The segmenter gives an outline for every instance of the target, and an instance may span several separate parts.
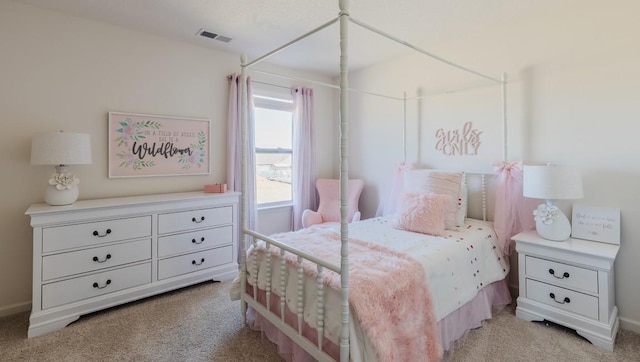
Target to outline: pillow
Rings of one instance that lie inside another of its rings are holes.
[[[446,236],[445,229],[445,211],[447,206],[451,201],[449,196],[440,194],[421,192],[404,192],[400,198],[392,225],[397,228],[420,233],[437,236]]]
[[[463,195],[462,194],[463,172],[453,172],[425,169],[410,169],[405,171],[404,178],[404,191],[418,191],[431,192],[446,195],[450,198],[450,201],[445,209],[445,228],[451,230],[458,230],[458,226],[464,225],[464,216],[467,212],[462,209],[462,203]],[[457,214],[460,208],[460,215]],[[466,197],[464,197],[465,202],[466,204]]]

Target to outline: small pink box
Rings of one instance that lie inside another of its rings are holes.
[[[204,192],[207,193],[223,193],[227,192],[227,185],[225,184],[215,183],[217,184],[209,184],[204,186]]]

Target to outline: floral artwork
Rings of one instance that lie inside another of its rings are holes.
[[[109,177],[118,177],[205,174],[209,174],[209,143],[210,121],[203,119],[179,118],[109,112]]]

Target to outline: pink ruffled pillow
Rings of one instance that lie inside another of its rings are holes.
[[[462,199],[466,199],[466,186],[463,182],[463,172],[454,172],[426,169],[410,169],[405,171],[404,178],[404,184],[403,186],[405,191],[414,191],[431,192],[446,195],[450,197],[449,202],[445,209],[445,228],[451,230],[458,230],[459,226],[464,225],[464,220],[466,212],[466,204],[462,205]],[[465,195],[461,195],[464,187]]]
[[[450,197],[447,195],[428,192],[410,191],[403,194],[400,199],[393,222],[393,226],[397,228],[420,233],[437,236],[446,236],[445,229],[445,216],[447,207],[451,201]]]

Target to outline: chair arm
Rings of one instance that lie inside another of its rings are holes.
[[[358,211],[356,212],[355,212],[352,218],[351,222],[355,222],[360,221],[361,217],[361,213],[362,212]]]
[[[322,216],[317,212],[313,211],[309,209],[305,209],[302,214],[301,220],[302,222],[303,228],[306,228],[312,225],[322,223]]]

